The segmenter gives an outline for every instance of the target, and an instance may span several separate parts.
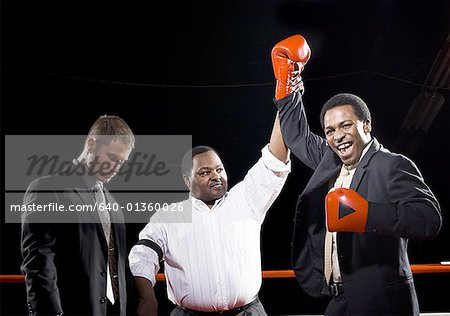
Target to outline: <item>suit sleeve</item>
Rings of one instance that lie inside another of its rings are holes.
[[[327,144],[325,139],[311,132],[308,123],[302,99],[299,93],[293,93],[288,96],[280,100],[273,102],[279,107],[281,129],[285,143],[292,152],[306,165],[312,169],[315,170],[320,162],[327,148]]]
[[[32,217],[38,214],[27,213],[22,217],[22,225],[21,248],[23,258],[22,271],[25,275],[25,280],[29,310],[33,315],[38,314],[58,314],[63,312],[61,305],[57,281],[57,270],[54,262],[56,238],[56,230],[54,225],[45,223],[33,223]],[[50,193],[40,194],[35,190],[49,190],[40,185],[39,181],[35,181],[30,185],[24,198],[24,205],[28,205],[32,203],[43,205],[54,201],[50,201],[50,196],[55,196]]]
[[[369,202],[369,210],[366,231],[382,235],[415,239],[432,239],[439,231],[442,224],[442,218],[439,204],[435,197],[429,188],[425,183],[419,171],[412,161],[403,156],[399,156],[396,162],[389,172],[387,192],[389,193],[389,204]]]

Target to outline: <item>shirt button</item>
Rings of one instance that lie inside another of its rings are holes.
[[[101,274],[100,272],[101,276],[106,276],[106,272],[101,272]]]
[[[100,300],[100,303],[103,304],[106,302],[106,297],[102,297]]]

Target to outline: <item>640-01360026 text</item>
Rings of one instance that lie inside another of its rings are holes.
[[[35,203],[27,204],[10,204],[10,212],[92,212],[97,210],[100,211],[108,211],[108,212],[121,210],[131,212],[157,212],[162,211],[169,212],[181,212],[185,209],[182,203],[139,202],[131,203],[126,203],[125,205],[121,205],[118,203],[105,203],[65,205],[55,202],[51,202],[46,204],[39,204]]]

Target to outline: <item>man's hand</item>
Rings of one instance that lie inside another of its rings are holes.
[[[303,82],[299,72],[297,72],[299,74],[295,74],[296,72],[294,72],[294,76],[292,77],[291,82],[292,88],[292,92],[300,92],[302,96],[303,95],[305,91],[304,83]]]

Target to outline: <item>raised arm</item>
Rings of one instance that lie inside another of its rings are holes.
[[[279,160],[285,163],[287,163],[289,158],[288,155],[288,149],[284,141],[281,131],[279,116],[279,112],[278,114],[277,112],[270,140],[269,149],[272,154]]]
[[[316,169],[328,147],[325,139],[311,132],[309,127],[302,100],[299,93],[294,93],[281,100],[276,102],[279,108],[280,122],[283,139],[287,146],[294,154],[298,158],[307,166],[314,170]]]
[[[319,163],[327,147],[324,139],[310,132],[303,105],[300,92],[297,90],[298,85],[302,84],[300,75],[310,56],[310,49],[305,39],[299,35],[294,35],[276,44],[272,50],[272,61],[274,72],[277,82],[275,97],[275,102],[279,110],[281,130],[285,143],[300,160],[314,170]]]

